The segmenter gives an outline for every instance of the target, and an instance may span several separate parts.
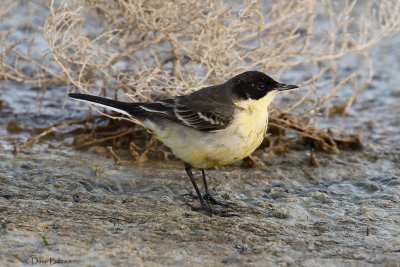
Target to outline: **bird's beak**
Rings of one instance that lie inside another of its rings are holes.
[[[299,88],[298,86],[294,85],[290,85],[279,83],[277,87],[276,86],[276,90],[281,91],[289,90]]]

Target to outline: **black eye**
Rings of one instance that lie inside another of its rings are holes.
[[[262,91],[265,90],[266,86],[264,83],[258,85],[258,90]]]

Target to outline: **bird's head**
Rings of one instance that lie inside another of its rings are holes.
[[[228,82],[232,83],[233,93],[241,100],[257,100],[262,98],[269,94],[273,95],[277,92],[299,88],[295,85],[288,85],[280,83],[276,81],[267,75],[261,72],[255,71],[249,71],[238,75],[229,80]]]

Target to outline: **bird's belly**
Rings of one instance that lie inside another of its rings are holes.
[[[169,147],[176,156],[196,168],[207,168],[229,164],[240,160],[250,155],[262,142],[266,131],[267,123],[267,113],[257,115],[244,113],[233,121],[232,124],[225,129],[213,132],[204,132],[180,125],[176,124],[169,124],[169,127],[157,127],[152,129],[159,140]]]

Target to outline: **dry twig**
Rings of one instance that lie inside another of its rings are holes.
[[[82,92],[106,95],[112,97],[124,97],[129,101],[149,101],[190,92],[205,86],[221,82],[245,70],[256,69],[270,74],[277,79],[300,71],[294,81],[302,86],[303,90],[285,97],[284,108],[272,107],[271,126],[282,130],[289,129],[296,131],[302,137],[313,142],[316,148],[333,153],[339,152],[337,141],[329,133],[314,126],[317,121],[316,115],[330,106],[330,100],[342,90],[354,90],[350,99],[343,101],[342,114],[346,114],[359,92],[370,82],[373,72],[367,51],[384,37],[399,31],[400,27],[400,2],[371,0],[365,1],[322,1],[312,0],[290,1],[255,1],[179,0],[175,1],[74,0],[70,1],[47,1],[35,5],[49,10],[49,16],[44,25],[43,32],[49,51],[42,62],[34,58],[31,52],[26,53],[22,51],[18,42],[12,42],[9,33],[0,33],[0,78],[42,86],[57,85],[71,85]],[[357,55],[367,63],[358,67],[357,73],[344,74],[339,63]],[[109,136],[93,140],[81,145],[88,145],[132,135],[133,131],[123,129]],[[5,0],[4,6],[8,12],[0,12],[0,18],[7,19],[7,15],[15,8],[14,1]],[[318,16],[326,16],[329,23],[319,26]],[[21,64],[30,66],[30,73],[22,69]]]

